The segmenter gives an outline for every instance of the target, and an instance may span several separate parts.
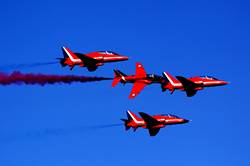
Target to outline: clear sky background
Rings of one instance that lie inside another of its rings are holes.
[[[27,86],[23,85],[0,86],[0,166],[52,166],[109,165],[113,166],[142,165],[163,165],[218,166],[225,165],[230,166],[250,164],[249,102],[250,62],[250,18],[249,1],[240,0],[178,1],[152,0],[128,0],[124,1],[110,0],[97,0],[45,1],[12,0],[1,2],[0,18],[1,22],[0,30],[1,66],[5,65],[54,61],[58,57],[62,57],[60,46],[66,46],[77,52],[88,52],[100,50],[111,50],[132,57],[129,61],[104,65],[95,72],[90,73],[84,68],[76,68],[72,71],[59,65],[53,65],[22,69],[22,73],[69,74],[113,77],[112,68],[118,68],[129,75],[135,72],[135,62],[140,61],[149,73],[160,74],[164,71],[183,76],[210,75],[231,82],[228,86],[209,88],[198,92],[195,97],[187,98],[184,92],[176,91],[172,96],[168,92],[162,93],[159,85],[152,85],[147,87],[133,100],[127,99],[133,85],[119,86],[111,89],[111,81],[81,84],[77,83],[70,85]],[[126,118],[125,109],[130,109],[135,112],[142,111],[150,114],[169,113],[193,120],[187,124],[171,126],[162,129],[156,137],[150,137],[145,129],[140,129],[136,132],[126,132],[122,126],[89,130],[89,126],[108,125],[121,123],[119,118]]]

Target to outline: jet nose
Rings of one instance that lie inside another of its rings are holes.
[[[110,62],[121,61],[125,61],[129,59],[129,57],[121,55],[108,55],[110,56],[105,56],[104,59],[105,61]]]
[[[230,83],[222,80],[219,80],[217,84],[219,86],[226,85]]]
[[[225,85],[229,84],[229,82],[223,81],[221,81],[222,86],[223,85]]]
[[[190,120],[184,119],[183,118],[183,123],[188,123],[189,121]]]
[[[129,59],[129,57],[127,56],[118,56],[118,59],[123,60],[124,60],[124,61]]]

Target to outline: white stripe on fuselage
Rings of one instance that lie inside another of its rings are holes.
[[[204,81],[203,84],[206,85],[215,84],[213,85],[220,84],[220,81],[210,81],[208,82]]]
[[[169,77],[167,73],[163,72],[165,76],[166,78],[167,76],[167,78],[171,84],[171,85],[176,86],[182,86],[182,84],[180,83],[174,83],[173,80]]]
[[[69,57],[72,62],[81,62],[81,60],[79,59],[74,59],[74,57],[72,57],[72,56],[64,46],[63,48],[64,50]]]

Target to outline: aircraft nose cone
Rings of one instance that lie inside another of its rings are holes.
[[[128,60],[129,58],[130,57],[124,56],[118,56],[120,60]]]
[[[188,123],[189,121],[190,120],[184,119],[183,118],[183,123]]]
[[[223,81],[221,81],[222,86],[223,85],[225,85],[229,84],[229,82]]]
[[[124,61],[129,59],[129,57],[121,55],[108,55],[110,56],[105,56],[104,59],[106,61],[112,62],[119,61]]]
[[[219,80],[217,83],[218,86],[221,86],[229,84],[230,83],[222,80]]]

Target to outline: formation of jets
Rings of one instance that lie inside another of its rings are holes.
[[[123,73],[119,70],[114,70],[115,76],[111,87],[115,87],[120,81],[123,84],[129,83],[133,83],[133,87],[130,93],[129,98],[132,99],[136,97],[144,88],[144,87],[153,83],[155,83],[160,84],[163,92],[167,90],[169,90],[172,95],[176,88],[177,89],[181,90],[186,92],[187,96],[190,97],[194,96],[198,90],[202,90],[206,87],[220,86],[228,84],[226,81],[216,79],[216,78],[209,76],[199,76],[188,78],[187,78],[180,76],[176,76],[176,78],[175,78],[167,72],[163,72],[161,76],[153,74],[147,74],[142,64],[138,62],[136,64],[136,71],[135,75],[127,75]]]
[[[161,86],[162,92],[169,90],[171,94],[177,89],[186,92],[186,97],[191,97],[195,95],[199,89],[200,91],[206,87],[222,86],[229,83],[211,76],[198,76],[187,78],[180,76],[175,77],[171,75],[167,72],[163,72],[161,76],[154,74],[147,74],[142,64],[138,62],[136,64],[136,70],[134,75],[127,75],[117,69],[114,69],[114,79],[112,83],[112,87],[114,87],[119,83],[125,84],[128,83],[132,83],[133,87],[129,95],[129,99],[133,99],[148,85],[153,84],[158,84]],[[71,71],[74,67],[74,66],[85,67],[91,72],[96,70],[100,66],[105,65],[103,63],[124,61],[129,59],[128,57],[111,51],[100,51],[88,53],[85,54],[73,52],[68,48],[62,46],[63,58],[57,58],[60,60],[60,64],[64,67],[69,66]],[[183,124],[189,122],[189,120],[173,115],[169,114],[155,115],[151,116],[143,112],[139,112],[140,118],[132,112],[128,110],[127,113],[127,119],[121,119],[124,123],[126,131],[133,127],[134,131],[138,128],[143,128],[148,129],[150,136],[155,136],[159,131],[162,128],[169,125],[179,124]]]

